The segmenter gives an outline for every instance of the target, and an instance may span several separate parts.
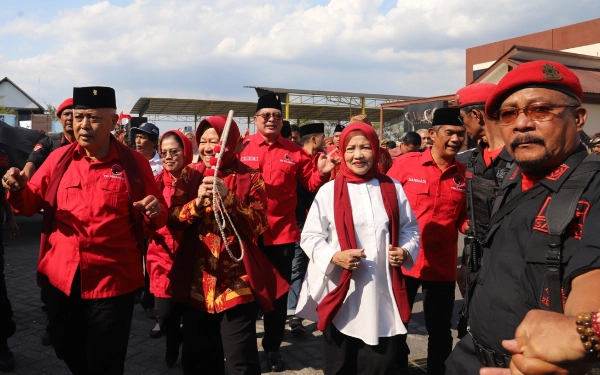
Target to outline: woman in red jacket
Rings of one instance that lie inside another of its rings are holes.
[[[176,249],[181,236],[181,231],[169,230],[166,225],[154,233],[148,248],[146,266],[150,279],[150,291],[155,295],[155,312],[158,323],[162,332],[166,333],[166,352],[165,361],[168,367],[173,367],[178,358],[181,341],[181,335],[180,324],[183,305],[174,301],[171,297],[170,290],[170,283],[168,276],[174,261]],[[163,170],[154,178],[170,208],[173,195],[181,194],[176,187],[178,181],[184,173],[184,167],[192,162],[193,154],[193,147],[191,141],[180,132],[175,130],[166,132],[162,137],[159,143],[159,152],[163,165]]]
[[[173,297],[188,304],[183,314],[183,327],[182,366],[184,374],[223,374],[225,357],[228,374],[260,374],[255,321],[259,307],[264,313],[273,310],[272,302],[287,292],[288,285],[256,245],[257,237],[265,231],[268,224],[266,216],[267,202],[264,182],[260,173],[249,169],[246,165],[238,161],[234,152],[240,135],[236,122],[232,121],[227,142],[219,144],[226,122],[225,116],[215,116],[202,120],[196,134],[201,162],[188,166],[187,173],[178,183],[187,194],[172,198],[168,225],[176,229],[185,228],[171,273]],[[213,203],[213,182],[215,178],[220,204],[218,212],[226,212],[231,220],[216,220]],[[212,167],[220,147],[225,149],[217,175]]]

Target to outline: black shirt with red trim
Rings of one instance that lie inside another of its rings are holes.
[[[582,146],[551,173],[536,183],[548,188],[545,192],[523,203],[506,216],[503,221],[489,230],[487,246],[484,250],[483,260],[469,309],[469,315],[473,337],[486,348],[509,355],[501,345],[502,340],[512,339],[516,329],[529,310],[549,307],[549,295],[545,276],[547,272],[546,260],[549,238],[546,221],[545,212],[552,193],[558,191],[569,178],[576,166],[583,161],[588,154]],[[600,174],[596,174],[591,181],[581,197],[572,219],[566,230],[562,260],[563,304],[570,291],[571,281],[577,276],[591,270],[600,268],[600,232],[597,226],[600,221]],[[507,197],[505,203],[509,202],[522,192],[522,175],[518,168],[514,173],[506,177],[501,187],[501,191],[506,191]]]
[[[33,150],[29,156],[26,162],[33,162],[37,170],[47,158],[51,152],[63,146],[71,144],[71,142],[65,137],[64,133],[60,133],[46,137],[42,139],[35,145]]]

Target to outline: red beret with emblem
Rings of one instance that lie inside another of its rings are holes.
[[[559,91],[581,101],[583,100],[583,90],[580,82],[575,73],[565,66],[557,62],[546,60],[539,60],[522,64],[511,71],[504,76],[490,95],[486,104],[485,111],[488,116],[493,117],[495,113],[506,98],[516,91],[527,88],[545,88]]]
[[[62,111],[66,109],[72,109],[73,107],[73,98],[68,98],[62,102],[56,110],[56,116],[60,118]]]
[[[458,108],[462,108],[467,106],[476,105],[481,105],[485,104],[490,94],[497,85],[493,83],[476,83],[468,86],[464,87],[457,91],[455,98]]]

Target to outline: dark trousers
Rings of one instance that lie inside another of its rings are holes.
[[[295,252],[292,264],[291,272],[290,289],[288,293],[288,303],[287,307],[288,311],[288,315],[294,315],[304,278],[307,270],[308,262],[308,258],[300,246],[300,242],[295,242]]]
[[[287,292],[274,302],[274,310],[264,314],[263,320],[264,322],[264,336],[262,342],[263,349],[266,351],[278,351],[283,340],[287,315],[287,308],[288,294]],[[291,279],[292,262],[294,257],[295,249],[295,244],[293,243],[269,246],[265,246],[262,242],[262,237],[260,237],[258,245],[275,267],[283,278],[289,283]]]
[[[16,330],[16,323],[12,320],[13,314],[12,307],[9,299],[8,298],[6,285],[4,271],[4,252],[2,235],[0,234],[0,342],[6,343],[6,340],[14,334]],[[0,233],[2,228],[0,226]],[[0,222],[3,222],[3,218]]]
[[[451,375],[478,375],[481,368],[483,367],[476,355],[472,337],[469,335],[463,337],[455,347],[446,362],[446,374]]]
[[[424,281],[410,277],[405,277],[407,291],[411,308],[412,308],[419,286],[422,286],[423,308],[426,328],[428,333],[428,345],[427,374],[432,375],[445,374],[445,367],[444,363],[452,350],[452,336],[451,332],[453,311],[455,295],[455,286],[456,282],[440,282]],[[399,335],[401,340],[399,362],[401,370],[406,370],[405,365],[407,367],[409,350],[406,344],[406,335]]]
[[[168,351],[178,351],[182,340],[181,325],[182,314],[185,306],[183,303],[177,302],[170,298],[165,298],[155,297],[155,305],[154,307],[156,318],[161,330],[165,333],[166,339],[166,346]]]
[[[224,366],[226,362],[228,375],[233,375],[237,374],[252,375],[261,373],[256,334],[256,316],[258,312],[258,305],[254,302],[236,306],[221,313],[213,314],[197,310],[189,306],[184,309],[183,316],[183,325],[182,368],[184,374],[209,374],[220,375],[224,374]]]
[[[357,374],[382,375],[393,374],[394,362],[397,354],[398,337],[380,337],[378,345],[372,346],[365,344],[362,340],[345,335],[338,330],[333,324],[330,324],[323,333],[322,357],[323,371],[325,375],[344,375]]]
[[[64,360],[71,371],[74,375],[85,374],[123,374],[132,317],[134,306],[135,292],[120,296],[100,299],[82,300],[81,295],[79,273],[76,274],[70,296],[51,286],[47,288],[49,327],[50,338],[58,358]]]

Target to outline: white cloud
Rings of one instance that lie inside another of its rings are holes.
[[[150,96],[254,100],[254,92],[241,86],[253,85],[425,96],[452,93],[464,83],[465,48],[599,17],[595,1],[581,1],[568,7],[560,0],[533,1],[509,0],[486,2],[471,0],[400,0],[385,14],[377,12],[383,0],[332,0],[326,5],[311,5],[306,1],[217,0],[187,1],[137,0],[126,6],[117,6],[105,1],[75,9],[61,9],[45,18],[19,17],[0,27],[0,37],[18,39],[23,51],[1,50],[0,70],[27,91],[40,92],[41,101],[58,103],[69,95],[73,86],[97,84],[116,87],[120,108],[127,112],[139,97]]]

